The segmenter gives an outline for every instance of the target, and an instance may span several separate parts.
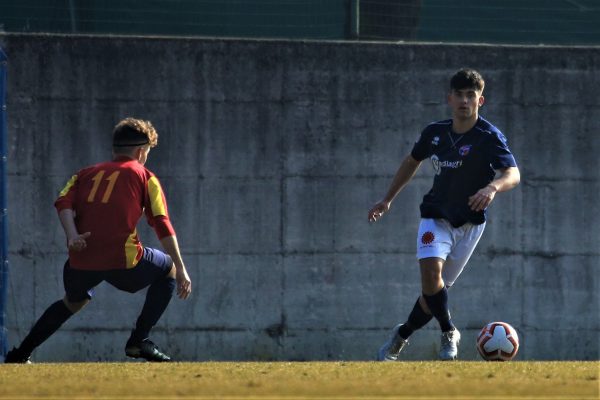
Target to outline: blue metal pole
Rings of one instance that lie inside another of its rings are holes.
[[[4,357],[7,351],[7,339],[5,321],[6,311],[8,279],[8,242],[7,199],[7,152],[8,154],[7,143],[6,110],[6,91],[7,59],[6,55],[0,47],[0,353]]]

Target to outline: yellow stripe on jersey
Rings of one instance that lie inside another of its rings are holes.
[[[69,191],[71,188],[75,183],[77,179],[77,175],[73,175],[59,194],[59,197],[65,196]]]
[[[154,175],[148,180],[148,190],[151,206],[152,215],[156,217],[161,215],[163,216],[167,216],[166,208],[163,199],[162,189],[158,180]]]
[[[139,260],[137,259],[138,253],[138,246],[137,231],[138,230],[134,229],[133,233],[129,235],[125,244],[126,266],[127,270],[136,266]]]

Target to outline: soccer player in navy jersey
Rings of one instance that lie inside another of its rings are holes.
[[[462,271],[473,252],[484,230],[487,210],[497,194],[514,188],[520,181],[519,169],[503,134],[492,124],[479,116],[479,109],[484,103],[484,80],[477,71],[470,69],[461,69],[450,80],[450,91],[447,99],[452,115],[452,119],[432,123],[423,130],[410,153],[400,165],[384,198],[373,206],[368,215],[369,221],[376,221],[389,210],[392,202],[397,195],[414,176],[422,161],[427,158],[431,159],[435,173],[433,187],[424,197],[420,207],[421,220],[417,240],[417,256],[420,267],[422,292],[405,322],[394,327],[390,339],[378,350],[377,359],[381,361],[396,361],[411,334],[424,326],[434,317],[438,321],[442,332],[439,356],[440,360],[452,360],[457,358],[460,335],[452,321],[448,305],[448,291]]]
[[[106,281],[120,290],[133,293],[148,287],[145,303],[125,348],[126,356],[158,362],[172,361],[149,338],[150,331],[164,312],[176,287],[178,296],[184,300],[191,294],[191,282],[181,256],[175,232],[169,219],[166,200],[159,181],[153,173],[144,166],[151,148],[157,145],[158,134],[150,122],[131,118],[127,118],[117,124],[113,132],[113,159],[81,170],[71,178],[55,202],[59,218],[66,235],[69,256],[63,268],[63,279],[66,295],[48,307],[19,346],[8,352],[5,359],[6,363],[28,363],[33,350],[44,342],[69,318],[90,302],[97,284]],[[157,249],[143,247],[137,235],[136,226],[143,213],[154,230],[167,254]]]

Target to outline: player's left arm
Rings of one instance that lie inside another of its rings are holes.
[[[178,296],[182,299],[187,299],[192,290],[190,278],[182,259],[175,231],[171,223],[168,215],[166,199],[159,181],[155,176],[151,176],[148,182],[148,196],[146,200],[145,211],[149,225],[153,227],[157,236],[166,252],[167,252],[173,261],[176,273],[177,291]]]
[[[499,170],[500,174],[499,176],[483,188],[473,195],[469,197],[469,201],[468,204],[473,211],[481,211],[487,208],[491,203],[497,193],[507,191],[517,186],[520,181],[520,173],[518,167],[515,166],[502,169]]]

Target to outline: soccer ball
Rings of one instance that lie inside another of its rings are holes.
[[[516,331],[510,324],[503,322],[492,322],[483,327],[478,336],[476,346],[479,353],[484,360],[489,361],[509,361],[514,358],[518,351],[519,347],[519,339]]]

